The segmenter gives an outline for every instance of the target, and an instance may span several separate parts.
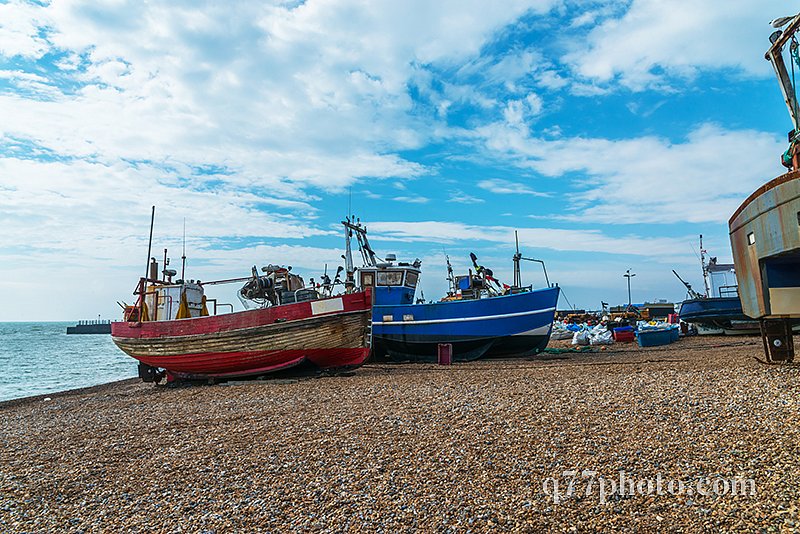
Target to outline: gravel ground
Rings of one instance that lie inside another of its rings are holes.
[[[765,366],[752,358],[763,357],[760,338],[687,338],[667,347],[612,346],[593,354],[548,354],[547,359],[482,361],[446,367],[431,365],[368,365],[349,376],[168,388],[130,381],[98,388],[0,405],[0,531],[155,531],[415,531],[558,530],[800,531],[800,404],[800,366]],[[670,480],[692,484],[736,477],[753,480],[755,495],[700,495],[664,490]],[[621,473],[630,480],[663,480],[661,493],[610,494]],[[566,494],[570,468],[578,471],[571,495]]]

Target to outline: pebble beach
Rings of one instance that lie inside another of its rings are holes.
[[[553,352],[526,359],[488,360],[450,366],[369,364],[345,376],[291,378],[172,388],[128,380],[94,388],[0,404],[0,529],[4,532],[88,532],[115,531],[226,532],[375,531],[379,532],[588,531],[787,531],[800,530],[800,366],[762,365],[763,348],[759,337],[685,338],[669,346],[642,349],[632,344],[615,344],[590,353]],[[583,472],[599,480],[618,480],[620,471],[631,480],[695,481],[740,478],[753,480],[755,493],[740,495],[636,492],[601,496]],[[564,471],[579,473],[569,495]],[[570,343],[553,341],[550,347],[568,349]]]

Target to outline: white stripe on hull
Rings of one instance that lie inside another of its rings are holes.
[[[551,325],[544,325],[546,326],[539,327],[535,329],[523,332],[511,335],[513,336],[542,336],[550,334]]]
[[[391,325],[434,324],[491,320],[516,317],[548,313],[554,313],[555,307],[542,309],[529,311],[495,315],[487,316],[467,317],[425,320],[397,321],[373,321],[372,325]]]

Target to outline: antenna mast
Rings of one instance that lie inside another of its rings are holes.
[[[139,321],[141,321],[144,315],[145,299],[147,287],[147,282],[149,274],[150,257],[151,253],[155,211],[155,206],[152,205],[151,219],[148,248],[145,275],[141,282],[140,295],[140,302]]]
[[[514,267],[514,288],[521,288],[520,260],[523,260],[540,263],[543,267],[543,271],[546,283],[546,287],[552,287],[549,281],[544,260],[537,259],[533,258],[523,257],[519,250],[518,237],[516,229],[515,232],[516,252],[513,257]]]
[[[519,250],[518,232],[515,229],[515,239],[516,251],[513,257],[513,287],[517,288],[521,287],[520,259],[522,259],[522,256]]]
[[[346,221],[342,221],[343,226],[344,224],[346,249],[345,256],[345,269],[346,273],[345,284],[346,292],[350,292],[355,286],[354,274],[355,270],[352,257],[351,244],[352,231],[350,227],[350,218],[348,214]]]
[[[185,276],[186,254],[186,225],[185,223],[186,221],[184,216],[183,223],[183,243],[182,260],[181,279],[181,283],[185,285]]]
[[[710,290],[708,276],[708,269],[705,260],[706,252],[703,247],[703,237],[704,236],[700,235],[700,251],[701,263],[704,285],[705,293],[705,297],[708,298],[710,294]]]
[[[351,256],[350,247],[350,239],[354,233],[362,256],[363,263],[365,267],[369,267],[376,266],[376,260],[374,251],[372,250],[368,240],[366,227],[361,225],[360,219],[356,219],[354,224],[352,218],[349,217],[341,223],[346,227],[346,253]],[[352,268],[352,257],[350,257],[350,264]]]
[[[455,295],[457,290],[456,287],[455,280],[452,266],[449,257],[450,256],[445,253],[448,277],[446,278],[449,283],[450,293]]]

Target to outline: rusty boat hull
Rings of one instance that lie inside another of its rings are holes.
[[[785,174],[765,184],[746,199],[729,220],[729,226],[732,249],[737,272],[740,277],[739,291],[743,310],[746,315],[758,319],[768,317],[800,319],[800,171],[793,171]]]
[[[746,199],[729,220],[730,237],[736,270],[739,277],[739,292],[744,313],[759,321],[765,352],[769,361],[792,361],[794,357],[792,330],[800,321],[800,171],[794,170],[778,177],[762,186]]]
[[[370,354],[370,324],[372,297],[370,290],[336,297],[205,317],[136,323],[118,322],[112,324],[112,339],[119,348],[149,368],[165,369],[168,380],[183,379],[228,378],[260,375],[310,363],[320,369],[356,367],[364,363]]]

